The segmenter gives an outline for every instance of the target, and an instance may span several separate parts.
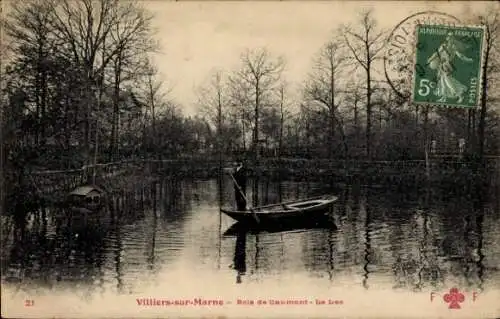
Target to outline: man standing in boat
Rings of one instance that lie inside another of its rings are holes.
[[[246,188],[247,176],[246,170],[242,161],[238,161],[237,166],[234,171],[233,175],[234,179],[234,185],[235,197],[237,205],[237,209],[240,211],[246,210],[247,203],[246,202]]]

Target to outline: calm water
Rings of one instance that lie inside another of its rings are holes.
[[[240,285],[269,282],[282,283],[288,278],[313,279],[334,287],[371,289],[383,287],[394,290],[409,291],[449,289],[452,284],[465,289],[490,290],[500,288],[500,216],[498,198],[488,202],[477,202],[463,198],[444,198],[431,191],[422,194],[400,193],[356,187],[337,187],[311,182],[283,182],[259,181],[257,190],[250,187],[248,197],[262,204],[328,193],[339,194],[340,200],[333,210],[338,229],[306,229],[281,232],[227,236],[223,233],[235,222],[218,212],[220,206],[233,206],[232,189],[229,179],[220,188],[216,180],[176,181],[166,179],[144,192],[113,199],[114,210],[106,210],[98,221],[83,221],[65,219],[63,211],[50,206],[39,210],[37,217],[30,216],[23,233],[7,220],[3,220],[2,245],[2,284],[20,291],[29,292],[38,290],[63,291],[69,289],[82,298],[98,293],[117,294],[139,294],[152,286],[171,288],[171,280],[182,278],[216,278],[227,285]]]

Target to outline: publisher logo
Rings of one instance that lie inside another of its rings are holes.
[[[460,304],[465,302],[466,298],[466,297],[465,293],[463,293],[457,288],[451,288],[450,290],[443,295],[442,296],[442,300],[446,303],[448,304],[448,309],[461,309],[461,305]],[[473,293],[472,291],[472,297],[468,299],[473,301],[471,302],[475,302],[478,297],[478,292],[474,291]],[[432,303],[436,296],[439,296],[440,294],[436,292],[431,292],[430,295],[430,300]]]
[[[462,293],[461,294],[457,288],[451,288],[449,293],[445,294],[443,298],[445,302],[449,303],[449,309],[461,309],[460,304],[460,303],[464,302],[465,298],[465,297]]]

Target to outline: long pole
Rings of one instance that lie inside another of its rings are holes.
[[[4,212],[4,200],[5,196],[4,191],[4,147],[4,138],[3,134],[4,128],[4,119],[3,115],[4,109],[4,100],[3,81],[0,81],[0,212]],[[3,28],[4,27],[0,26],[0,46],[3,42]],[[3,72],[3,67],[2,62],[3,54],[0,55],[0,74],[4,73]],[[1,0],[0,1],[0,16],[3,16],[3,4]],[[2,53],[4,48],[0,48],[1,52]],[[7,102],[5,100],[5,105]]]
[[[250,206],[250,205],[244,193],[234,177],[230,172],[229,174],[240,193],[243,197],[248,205]],[[254,210],[251,207],[247,208],[251,211],[252,211],[254,217],[257,223],[260,223],[260,220]]]

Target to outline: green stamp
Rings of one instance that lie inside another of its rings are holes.
[[[485,29],[480,26],[456,26],[434,25],[417,25],[416,30],[416,50],[414,76],[413,75],[412,104],[437,105],[453,107],[473,108],[479,106],[482,86],[483,57]]]

